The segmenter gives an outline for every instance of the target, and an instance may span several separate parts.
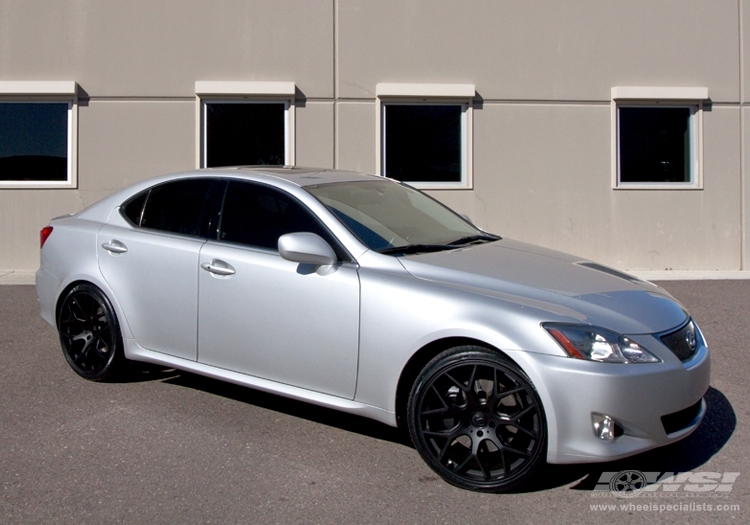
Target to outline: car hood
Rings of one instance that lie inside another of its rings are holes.
[[[500,297],[504,300],[535,307],[549,317],[540,321],[575,322],[601,326],[629,335],[668,331],[684,323],[689,316],[684,308],[664,290],[652,284],[607,267],[563,253],[508,239],[449,251],[401,257],[400,262],[409,273],[418,278]]]

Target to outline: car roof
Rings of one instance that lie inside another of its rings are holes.
[[[370,180],[382,180],[382,177],[343,170],[326,169],[289,166],[238,166],[234,167],[210,168],[196,171],[195,175],[215,174],[219,176],[236,175],[243,175],[268,176],[282,179],[301,187],[321,184]]]
[[[154,185],[178,179],[198,177],[233,178],[261,181],[265,179],[275,179],[299,187],[311,186],[320,184],[375,180],[384,180],[383,177],[342,170],[285,166],[236,166],[232,167],[212,168],[199,169],[158,176],[140,181],[107,196],[76,214],[78,217],[101,221],[106,221],[112,209],[119,205],[129,197]]]

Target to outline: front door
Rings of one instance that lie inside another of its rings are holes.
[[[356,266],[346,263],[338,264],[332,272],[322,276],[306,267],[283,259],[276,248],[279,235],[299,231],[312,231],[334,243],[329,234],[303,205],[290,196],[276,189],[246,182],[230,182],[222,214],[220,240],[207,242],[200,251],[198,353],[199,362],[306,389],[352,399],[354,395],[357,367],[359,322],[359,281]]]

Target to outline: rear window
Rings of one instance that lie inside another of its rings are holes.
[[[207,238],[212,230],[215,232],[219,204],[226,182],[208,179],[182,179],[154,187],[128,201],[123,207],[123,214],[133,225],[156,230],[190,236]]]

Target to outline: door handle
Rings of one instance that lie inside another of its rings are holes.
[[[213,274],[221,276],[227,276],[232,275],[236,273],[235,269],[230,265],[223,261],[214,259],[210,263],[206,262],[201,264],[201,268]]]
[[[111,240],[110,242],[106,242],[102,244],[102,248],[103,248],[113,254],[121,254],[127,252],[127,248],[124,244],[119,241],[115,240]]]

